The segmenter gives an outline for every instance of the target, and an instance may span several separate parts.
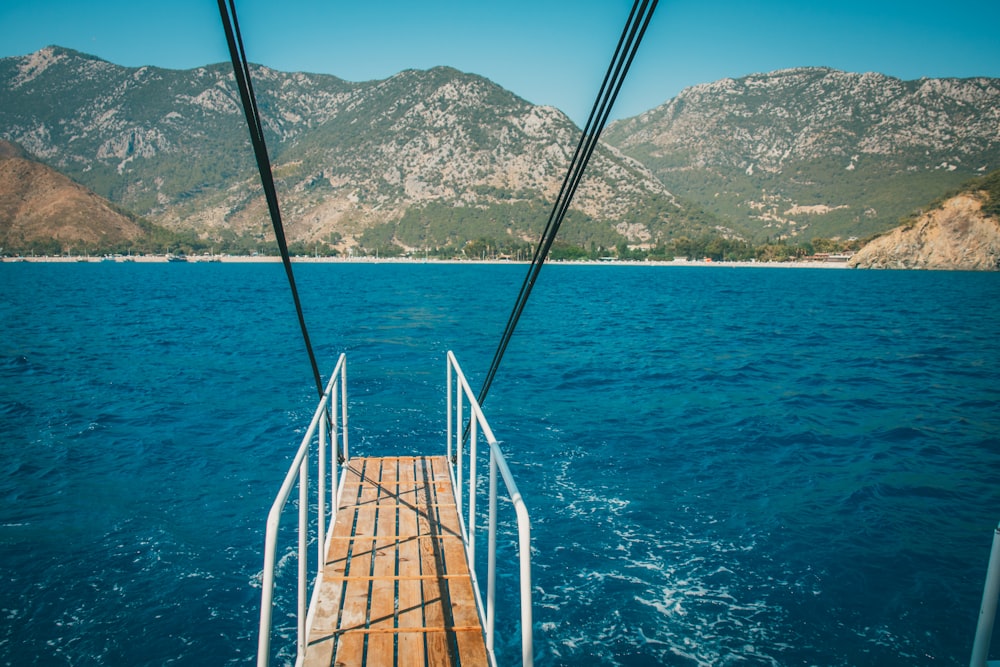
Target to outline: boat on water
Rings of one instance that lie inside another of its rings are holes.
[[[167,262],[172,262],[185,263],[189,261],[186,255],[182,253],[178,254],[167,254]]]

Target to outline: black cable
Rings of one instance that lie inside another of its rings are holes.
[[[238,86],[263,187],[277,243],[291,291],[302,334],[311,365],[318,393],[322,397],[324,389],[316,358],[310,340],[293,272],[283,227],[270,163],[258,107],[252,86],[250,71],[239,28],[234,0],[229,0],[228,8],[225,0],[217,0],[225,32],[236,80]]]
[[[567,173],[535,252],[478,397],[479,404],[483,405],[502,359],[542,267],[546,259],[592,154],[596,148],[600,136],[656,7],[658,0],[635,0],[633,6],[582,134]]]

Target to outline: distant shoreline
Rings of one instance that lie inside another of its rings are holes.
[[[615,260],[605,261],[583,260],[563,261],[547,260],[548,264],[567,266],[634,266],[657,267],[710,267],[733,268],[788,268],[843,269],[848,268],[845,262],[800,261],[772,262],[738,261],[619,261]],[[352,258],[330,257],[293,257],[291,262],[304,264],[321,263],[344,264],[461,264],[469,265],[482,264],[496,265],[515,264],[528,265],[527,261],[495,260],[465,260],[426,258],[384,258],[362,257]],[[167,255],[144,255],[112,258],[92,257],[39,256],[35,257],[0,258],[1,263],[27,262],[38,263],[169,263]],[[225,256],[189,256],[183,263],[281,263],[281,258],[277,256]]]

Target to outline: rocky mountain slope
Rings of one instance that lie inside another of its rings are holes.
[[[849,261],[849,265],[858,268],[925,269],[950,270],[1000,270],[1000,172],[996,172],[981,181],[972,184],[961,192],[949,197],[916,218],[867,244]]]
[[[1000,79],[924,79],[907,82],[875,73],[857,74],[822,68],[799,68],[718,81],[689,88],[665,104],[642,115],[615,123],[603,138],[650,168],[673,193],[692,199],[725,220],[749,238],[812,236],[864,237],[891,227],[902,217],[974,175],[984,175],[1000,166]]]
[[[48,167],[31,159],[18,146],[0,140],[0,211],[0,248],[32,249],[38,252],[56,254],[71,250],[103,249],[126,244],[143,236],[146,232],[140,225],[119,211],[107,201]]]
[[[446,68],[404,72],[383,81],[349,83],[332,76],[281,72],[254,65],[253,76],[289,237],[293,240],[335,240],[347,246],[374,234],[375,241],[415,247],[443,244],[481,235],[535,239],[568,165],[579,131],[555,108],[534,106],[483,78]],[[27,57],[0,59],[0,134],[105,196],[164,226],[222,237],[236,235],[265,236],[269,225],[230,66],[216,65],[185,71],[122,67],[66,49],[51,46]],[[637,243],[654,237],[684,213],[664,187],[645,167],[607,147],[596,153],[564,230],[573,240],[611,245],[624,238]],[[457,217],[463,230],[431,225],[432,218]],[[409,212],[408,223],[398,230],[399,221]]]
[[[710,235],[751,240],[867,237],[893,228],[902,217],[971,177],[1000,167],[1000,79],[902,81],[877,74],[854,74],[819,68],[803,68],[724,80],[690,88],[658,108],[608,127],[559,236],[582,247],[646,244]],[[472,239],[525,243],[536,240],[577,143],[579,129],[556,108],[534,106],[483,78],[447,68],[405,71],[385,80],[353,83],[327,75],[281,72],[254,65],[253,74],[288,235],[292,241],[367,249],[457,247]],[[230,67],[224,63],[185,71],[122,67],[67,49],[48,47],[28,56],[0,59],[0,138],[18,142],[33,155],[119,205],[172,230],[251,247],[266,244],[270,228]]]

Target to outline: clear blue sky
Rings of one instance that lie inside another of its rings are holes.
[[[506,2],[357,0],[347,3],[330,0],[236,0],[249,59],[281,70],[329,73],[353,81],[385,78],[403,69],[446,65],[487,77],[533,103],[556,105],[580,124],[585,120],[632,2],[628,0],[515,0]],[[827,66],[854,72],[875,71],[902,78],[1000,76],[1000,0],[939,2],[870,0],[866,2],[662,0],[615,110],[614,117],[632,116],[667,101],[689,85],[795,66]],[[0,0],[0,57],[24,55],[51,44],[73,48],[125,66],[153,65],[180,69],[229,60],[216,4],[211,0],[172,0],[165,2],[110,0]]]

